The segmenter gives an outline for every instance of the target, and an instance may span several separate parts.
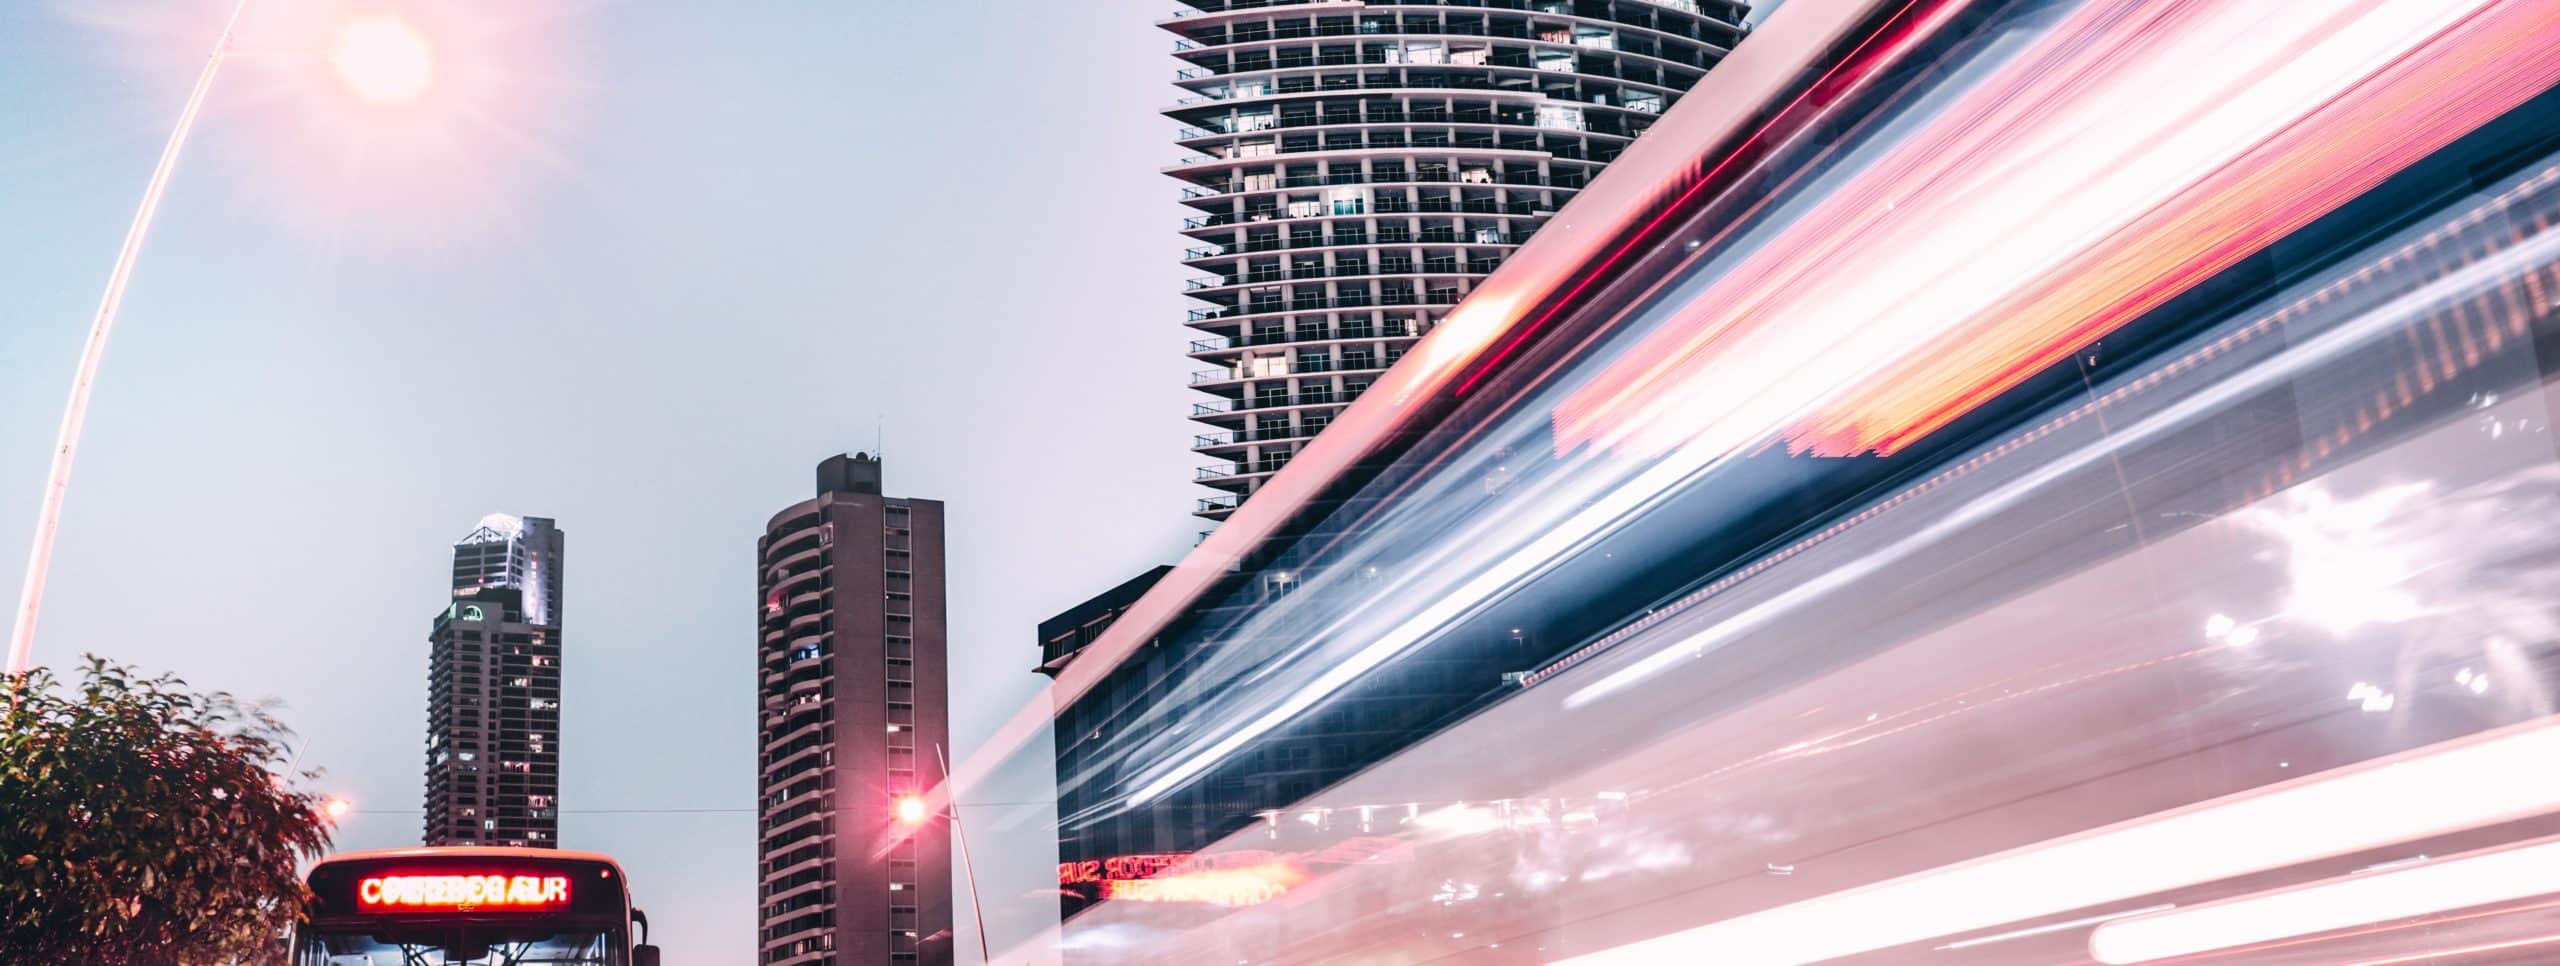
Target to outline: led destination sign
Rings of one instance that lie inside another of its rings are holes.
[[[571,879],[560,875],[453,874],[417,875],[389,874],[362,877],[356,887],[357,911],[363,913],[471,912],[476,911],[547,912],[565,911],[571,907]]]

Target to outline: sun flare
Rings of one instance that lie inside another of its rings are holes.
[[[378,104],[404,103],[418,98],[433,80],[433,63],[430,48],[424,37],[406,23],[388,16],[354,21],[339,30],[330,58],[343,82],[360,98]]]

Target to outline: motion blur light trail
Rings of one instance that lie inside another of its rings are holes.
[[[2309,862],[2560,811],[2560,772],[2537,765],[2560,754],[2560,725],[2545,720],[2504,734],[2422,751],[1938,870],[1773,909],[1565,961],[1572,966],[1711,960],[1734,966],[1796,966]],[[2108,964],[2136,963],[2216,946],[2157,952],[2164,940],[2122,939],[2123,931],[2100,926],[2097,959]],[[2455,865],[2456,875],[2437,877],[2443,885],[2458,885],[2483,867]],[[2339,915],[2333,927],[2388,920]]]
[[[1688,167],[1612,169],[1664,231],[1640,247],[1584,236],[1580,256],[1619,275],[1543,266],[1470,318],[1459,356],[1511,354],[1303,538],[1243,567],[1173,648],[1184,668],[1077,743],[1081,765],[1060,776],[1068,842],[1129,841],[1218,868],[1383,838],[1397,858],[1317,865],[1267,903],[1097,901],[1065,926],[1075,962],[1585,962],[2110,964],[2165,961],[2303,966],[2535,955],[2560,884],[2531,870],[2560,828],[2560,788],[2545,780],[2560,689],[2560,512],[2560,122],[2560,1],[2341,0],[2305,5],[1986,0],[1937,4],[1787,4],[1734,56],[1800,61],[1816,86],[1758,89],[1760,117],[1811,122],[1775,135],[1686,123],[1719,105],[1713,79],[1639,145],[1693,152]],[[1442,716],[1355,772],[1298,768],[1295,756],[1416,705]],[[1324,776],[1247,818],[1216,811],[1258,768]],[[1426,704],[1456,669],[1520,671],[1462,703]],[[1907,38],[1915,53],[1842,69],[1882,36]]]
[[[2122,918],[2096,927],[2091,936],[2092,957],[2111,966],[2151,962],[2356,927],[2425,917],[2537,896],[2560,894],[2560,840],[2546,840],[2352,875],[2266,894],[2249,895],[2154,915]]]
[[[1854,38],[1869,0],[1790,0],[1794,13],[1761,26],[1749,43],[1718,64],[1715,76],[1725,99],[1692,98],[1668,114],[1577,197],[1586,201],[1560,212],[1389,371],[1147,594],[1057,676],[1049,699],[1028,704],[1003,724],[984,746],[958,763],[951,783],[965,788],[987,779],[1009,755],[1026,750],[1044,754],[1053,707],[1086,694],[1187,608],[1198,605],[1253,551],[1380,446],[1417,426],[1435,398],[1457,384],[1465,367],[1519,335],[1525,314],[1558,288],[1573,287],[1610,242],[1650,219],[1661,201],[1697,184],[1699,146],[1744,137],[1762,122],[1760,102],[1782,98],[1807,71],[1820,70],[1825,48]],[[929,794],[936,803],[949,801],[950,790],[939,785]]]
[[[176,165],[228,52],[248,0],[238,0],[223,27],[154,169],[119,253],[84,345],[53,453],[13,625],[6,673],[20,675],[30,668],[39,614],[69,481],[85,421],[91,392],[137,260]]]
[[[2082,471],[2134,447],[2154,443],[2247,396],[2276,388],[2423,317],[2421,310],[2459,296],[2474,296],[2531,268],[2560,260],[2560,236],[2545,236],[2532,243],[2471,266],[2313,339],[2306,339],[2241,376],[2183,398],[2179,402],[2109,434],[2102,442],[2045,462],[1975,500],[1956,507],[1912,534],[1799,584],[1672,647],[1666,647],[1574,692],[1565,703],[1576,709],[1602,699],[1712,647],[1756,630],[1786,611],[1805,606],[1932,549],[1954,535],[1993,518],[2072,473]],[[2367,613],[2376,600],[2390,601],[2392,574],[2349,581],[2367,595],[2348,598],[2355,614]],[[2356,620],[2314,610],[2325,620]],[[2318,593],[2318,600],[2335,601],[2341,593]],[[2333,572],[2338,562],[2333,557],[2319,565]]]
[[[1720,453],[1755,445],[1780,425],[1791,450],[1829,457],[1892,453],[2303,225],[2560,79],[2560,34],[2549,3],[2421,0],[2300,6],[2198,2],[2087,4],[1775,238],[1695,304],[1702,310],[1638,348],[1620,370],[1592,382],[1556,411],[1558,452],[1592,441],[1654,455],[1691,442]]]

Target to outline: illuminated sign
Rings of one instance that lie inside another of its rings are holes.
[[[1190,857],[1186,852],[1116,856],[1101,860],[1061,863],[1059,867],[1060,886],[1101,883],[1117,880],[1141,879],[1150,878]]]
[[[1363,838],[1351,839],[1312,853],[1285,854],[1266,850],[1245,849],[1206,854],[1174,853],[1136,854],[1058,864],[1058,880],[1060,889],[1078,897],[1089,895],[1094,899],[1241,906],[1268,902],[1307,880],[1309,865],[1343,865],[1393,861],[1401,858],[1402,843],[1392,838]]]
[[[485,910],[540,912],[568,910],[570,903],[570,878],[565,876],[483,874],[479,875],[388,875],[363,877],[357,886],[357,911],[365,913],[462,912]]]
[[[1099,898],[1107,900],[1200,903],[1236,907],[1263,903],[1279,897],[1290,888],[1305,881],[1305,873],[1292,863],[1280,862],[1235,868],[1184,872],[1139,879],[1110,879],[1102,882]]]

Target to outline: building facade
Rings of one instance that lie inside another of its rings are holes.
[[[942,779],[937,759],[948,744],[943,505],[939,501],[885,497],[878,458],[858,454],[828,458],[818,466],[816,496],[775,513],[758,544],[757,658],[760,702],[759,963],[858,965],[952,962],[952,880],[947,826],[938,816],[900,815],[900,807]]]
[[[550,518],[489,515],[454,548],[452,598],[430,628],[429,716],[423,842],[428,845],[484,845],[557,848],[560,744],[562,534]]]
[[[1377,0],[1184,0],[1186,7],[1160,25],[1176,34],[1183,99],[1167,112],[1191,156],[1169,170],[1186,185],[1186,265],[1204,274],[1186,283],[1201,306],[1190,311],[1196,389],[1213,397],[1195,404],[1199,481],[1224,493],[1198,502],[1198,515],[1222,520],[1309,441],[1741,39],[1745,5],[1715,0]]]
[[[1217,767],[1136,807],[1127,806],[1145,776],[1160,770],[1167,748],[1210,713],[1205,697],[1231,688],[1238,655],[1279,654],[1298,641],[1255,629],[1252,617],[1292,591],[1292,582],[1266,572],[1237,574],[1204,593],[1080,696],[1058,704],[1053,735],[1058,792],[1060,918],[1069,921],[1138,879],[1274,814],[1425,736],[1502,686],[1505,674],[1531,666],[1519,640],[1509,635],[1461,642],[1364,677],[1364,687],[1254,740]],[[1170,568],[1157,568],[1042,623],[1043,673],[1057,673],[1115,622]],[[1090,961],[1071,948],[1066,963]]]
[[[1124,612],[1173,569],[1171,565],[1160,565],[1138,574],[1105,592],[1041,622],[1038,629],[1043,659],[1037,671],[1053,677],[1086,646],[1094,642]]]

